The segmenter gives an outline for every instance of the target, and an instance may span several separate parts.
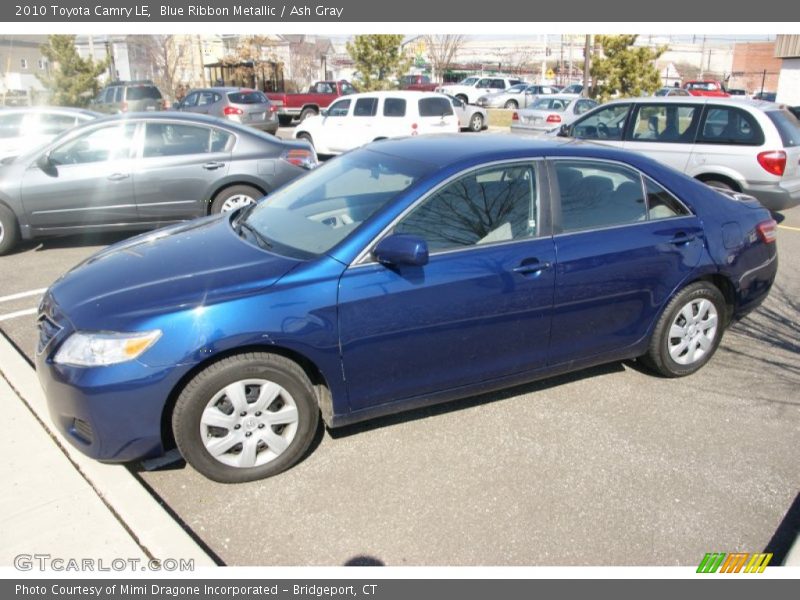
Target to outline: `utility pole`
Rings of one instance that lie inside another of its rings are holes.
[[[564,82],[563,76],[564,56],[563,33],[560,36],[560,57],[558,65],[558,78],[559,84],[563,84]]]
[[[702,80],[704,79],[705,70],[704,69],[704,63],[706,44],[706,35],[703,36],[701,51],[701,53],[699,79]]]
[[[591,34],[585,35],[584,52],[583,79],[583,86],[582,95],[587,98],[589,94],[589,78],[591,63]]]
[[[567,84],[571,84],[573,75],[573,52],[572,35],[568,35],[568,41],[569,45],[568,52],[568,77]]]

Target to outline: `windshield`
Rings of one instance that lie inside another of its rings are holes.
[[[519,93],[526,89],[529,85],[524,83],[522,84],[513,85],[505,90],[505,93]]]
[[[563,98],[541,98],[532,105],[532,109],[545,110],[560,112],[564,111],[572,101],[571,99]]]
[[[336,158],[271,195],[257,205],[245,219],[247,225],[258,232],[274,251],[303,258],[310,258],[327,252],[343,240],[367,219],[432,169],[427,164],[363,149]]]
[[[561,93],[567,94],[568,93],[580,94],[582,92],[583,86],[584,85],[578,84],[571,84],[573,85],[568,86],[561,91]]]
[[[460,82],[459,85],[465,85],[467,86],[475,84],[478,80],[478,77],[468,77]]]

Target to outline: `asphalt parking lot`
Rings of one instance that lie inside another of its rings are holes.
[[[706,552],[761,551],[797,524],[796,507],[800,481],[800,281],[800,207],[786,212],[779,229],[780,271],[771,295],[758,312],[729,329],[713,362],[692,377],[676,380],[655,378],[633,363],[618,363],[466,400],[320,434],[314,452],[294,469],[266,481],[232,486],[209,482],[181,462],[153,472],[131,465],[148,488],[227,565],[696,565]],[[27,243],[10,256],[0,257],[0,328],[28,358],[35,346],[34,313],[41,291],[71,266],[124,235],[94,235]]]

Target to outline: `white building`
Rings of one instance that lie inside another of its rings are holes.
[[[782,59],[782,65],[779,77],[777,91],[777,101],[793,106],[800,106],[800,35],[778,35],[776,42],[776,57]]]

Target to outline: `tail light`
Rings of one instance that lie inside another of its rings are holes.
[[[243,114],[243,110],[237,107],[231,106],[226,106],[223,110],[223,114],[227,116],[234,115],[241,115]]]
[[[317,166],[318,162],[316,154],[313,150],[305,149],[291,149],[284,152],[281,156],[283,160],[293,165],[306,169],[311,169]]]
[[[776,241],[777,233],[777,223],[773,218],[760,223],[756,226],[756,230],[761,241],[768,244]]]
[[[519,116],[517,112],[515,110],[512,115],[512,121],[519,121]]]
[[[170,105],[166,99],[164,99],[162,105],[162,109],[164,110],[168,110],[170,109]]]
[[[279,111],[278,106],[274,105],[276,104],[271,104],[269,107],[269,112],[274,113]]]
[[[120,110],[122,111],[120,112],[127,112],[128,110],[128,103],[126,102],[122,102]]]
[[[562,120],[560,116],[555,114],[551,114],[550,116],[549,114],[546,120],[547,123],[560,123]]]
[[[785,170],[787,159],[787,154],[781,150],[779,151],[770,151],[759,153],[757,156],[758,163],[769,173],[777,176],[783,176]]]

